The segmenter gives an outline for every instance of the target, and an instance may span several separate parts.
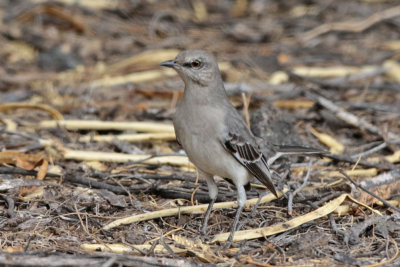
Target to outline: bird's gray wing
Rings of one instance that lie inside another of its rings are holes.
[[[255,177],[262,183],[276,196],[278,195],[271,179],[272,175],[267,165],[267,161],[265,157],[261,152],[258,147],[252,139],[248,134],[247,129],[242,133],[248,137],[245,138],[237,133],[229,132],[222,142],[225,149],[233,155],[237,161],[241,164]]]

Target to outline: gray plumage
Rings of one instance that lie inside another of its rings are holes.
[[[202,232],[205,232],[212,207],[219,191],[213,177],[215,175],[229,179],[235,184],[238,194],[238,208],[228,242],[232,241],[239,217],[246,199],[245,187],[251,178],[255,177],[266,186],[272,193],[277,194],[271,179],[271,175],[265,156],[261,153],[256,139],[247,126],[243,118],[232,105],[228,99],[217,63],[213,56],[203,50],[189,50],[179,53],[175,59],[161,63],[161,65],[175,69],[185,83],[184,98],[177,107],[173,121],[175,131],[178,141],[183,147],[189,158],[197,168],[200,176],[206,179],[209,188],[210,204],[203,223]]]

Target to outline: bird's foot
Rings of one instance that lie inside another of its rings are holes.
[[[200,230],[199,232],[200,236],[201,237],[199,237],[202,242],[204,243],[206,240],[208,236],[207,236],[205,232],[202,231],[204,230]]]
[[[232,232],[226,241],[222,246],[222,249],[225,250],[229,249],[231,247],[233,239],[233,235]]]
[[[206,229],[207,225],[202,225],[199,231],[199,233],[201,236],[205,236],[206,234]]]

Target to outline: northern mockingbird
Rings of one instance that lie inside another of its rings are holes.
[[[184,81],[185,87],[183,99],[177,107],[173,120],[177,140],[181,144],[190,160],[196,167],[200,177],[205,178],[208,186],[210,201],[205,215],[203,224],[200,231],[204,235],[212,208],[218,193],[217,185],[213,177],[217,175],[223,178],[232,180],[237,189],[237,199],[238,207],[227,243],[231,243],[238,224],[239,218],[246,200],[245,188],[249,185],[250,178],[255,177],[263,184],[277,197],[277,193],[271,179],[272,174],[267,163],[267,159],[261,152],[256,137],[252,134],[244,120],[228,99],[217,63],[213,56],[203,50],[187,50],[179,53],[174,60],[165,61],[159,65],[173,68]]]

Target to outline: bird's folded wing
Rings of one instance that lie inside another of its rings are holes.
[[[253,175],[261,182],[277,197],[277,193],[271,179],[272,175],[267,165],[267,162],[264,155],[260,152],[257,146],[245,141],[242,137],[235,134],[229,133],[227,137],[223,142],[225,149],[233,155],[239,163],[240,163]]]

